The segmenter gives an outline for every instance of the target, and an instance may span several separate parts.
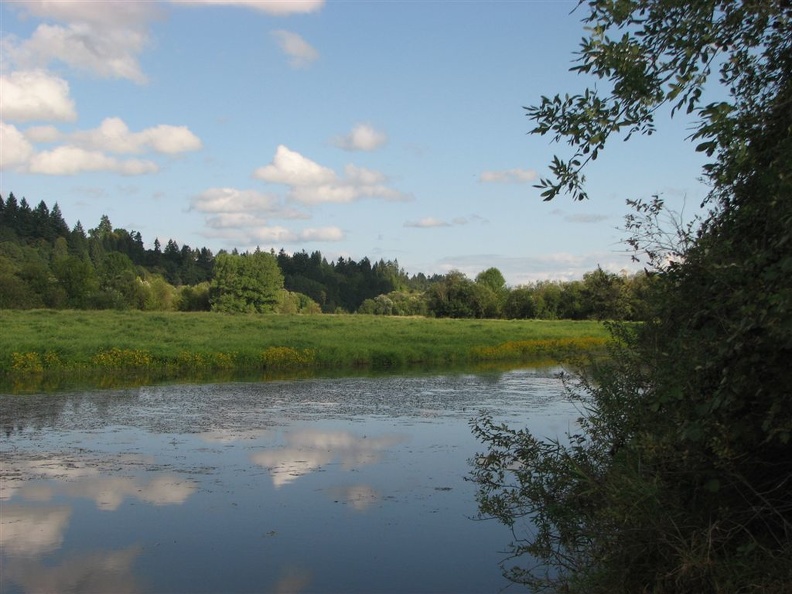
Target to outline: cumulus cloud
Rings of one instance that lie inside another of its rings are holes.
[[[55,142],[61,140],[63,137],[62,133],[55,127],[50,125],[44,126],[35,126],[25,129],[24,134],[29,141],[36,143],[46,143]]]
[[[7,75],[0,75],[0,112],[4,120],[20,122],[41,121],[74,121],[77,116],[74,103],[70,96],[68,82],[42,70],[30,70],[28,71],[17,71]]]
[[[318,186],[337,182],[336,174],[330,169],[322,166],[296,152],[291,150],[281,144],[277,147],[275,155],[271,163],[255,170],[254,176],[267,182],[295,186]]]
[[[526,183],[536,179],[536,172],[532,170],[516,168],[505,170],[497,170],[483,171],[480,175],[480,181],[486,183]]]
[[[308,228],[301,231],[299,235],[301,240],[310,241],[332,242],[336,241],[340,241],[344,239],[345,235],[342,230],[337,227],[323,227],[321,228]]]
[[[304,14],[318,11],[324,6],[324,0],[171,0],[174,4],[197,5],[209,5],[232,6],[249,8],[277,16],[284,16],[292,14]]]
[[[410,200],[410,197],[389,186],[387,177],[380,172],[351,165],[346,166],[343,177],[339,177],[332,169],[322,166],[294,151],[280,144],[271,163],[255,170],[254,177],[270,183],[289,185],[289,198],[300,203],[310,205],[329,203],[349,203],[364,198],[378,198],[394,201]]]
[[[29,162],[29,172],[51,175],[73,175],[84,172],[96,172],[105,171],[119,173],[123,175],[139,175],[157,172],[159,168],[156,164],[150,161],[138,160],[120,160],[97,151],[91,151],[73,146],[62,146],[49,151],[45,151],[32,156]]]
[[[278,196],[253,190],[241,190],[233,188],[210,188],[191,199],[191,209],[207,214],[206,226],[212,230],[211,235],[215,237],[234,238],[249,245],[270,244],[281,244],[304,242],[332,242],[344,240],[345,233],[337,227],[308,228],[300,231],[291,230],[285,227],[271,224],[271,219],[306,219],[311,217],[305,212],[285,206]]]
[[[138,61],[138,56],[148,44],[149,36],[147,30],[130,27],[118,27],[102,26],[90,23],[79,22],[66,25],[40,24],[30,38],[7,49],[12,62],[23,68],[44,67],[54,61],[59,61],[75,69],[84,70],[105,78],[128,79],[138,83],[145,83],[146,79]]]
[[[349,151],[372,151],[384,145],[387,141],[387,135],[375,129],[371,126],[367,124],[358,124],[346,135],[337,137],[331,141],[336,147]]]
[[[240,190],[233,188],[210,188],[191,199],[191,208],[204,213],[234,213],[252,216],[251,212],[266,212],[271,211],[279,205],[279,200],[276,195],[258,192],[254,190]]]
[[[149,22],[161,14],[155,2],[87,2],[83,0],[7,0],[12,5],[17,6],[24,16],[56,21],[61,24],[41,23],[28,39],[21,40],[13,36],[6,37],[3,41],[3,53],[9,63],[22,70],[47,67],[51,62],[57,61],[77,69],[87,71],[102,77],[128,79],[142,84],[147,80],[138,61],[139,54],[149,45]]]
[[[299,35],[295,33],[283,30],[272,31],[272,34],[282,52],[290,58],[290,65],[294,68],[305,68],[318,59],[319,53]]]
[[[34,152],[33,147],[24,135],[14,126],[0,122],[0,137],[3,139],[0,142],[0,170],[16,168],[20,167],[26,164]]]
[[[113,117],[105,119],[98,128],[87,131],[76,132],[70,137],[73,143],[84,148],[119,153],[140,153],[149,150],[166,154],[177,154],[182,152],[199,150],[202,146],[202,141],[185,126],[160,125],[137,132],[131,132],[122,119]]]
[[[201,140],[185,127],[161,125],[146,129],[140,132],[131,132],[123,121],[117,118],[107,118],[98,129],[64,134],[52,126],[39,126],[29,128],[23,132],[8,124],[2,124],[3,140],[0,150],[0,168],[7,168],[39,174],[54,175],[74,175],[79,173],[105,171],[119,173],[123,175],[139,175],[158,172],[159,166],[152,161],[135,159],[127,160],[118,159],[106,153],[124,154],[150,152],[172,155],[201,148]],[[40,142],[66,142],[53,149],[36,153],[33,144]]]

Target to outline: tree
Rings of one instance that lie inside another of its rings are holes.
[[[537,314],[537,309],[532,290],[527,287],[517,287],[509,292],[506,298],[503,308],[504,316],[509,319],[528,319],[535,318]]]
[[[446,275],[445,279],[432,285],[428,292],[428,310],[437,317],[466,318],[478,318],[495,317],[497,313],[497,297],[489,287],[472,281],[459,271],[451,271]]]
[[[486,286],[496,293],[502,292],[505,289],[506,283],[505,279],[500,271],[496,267],[492,267],[479,273],[476,277],[475,282]]]
[[[484,416],[475,423],[474,431],[490,447],[474,467],[473,478],[478,483],[480,510],[512,526],[530,516],[535,532],[514,544],[515,555],[531,554],[543,564],[538,571],[515,565],[508,575],[537,589],[573,592],[788,592],[792,571],[792,375],[788,362],[792,356],[792,157],[792,5],[784,0],[676,2],[672,0],[592,1],[576,70],[607,81],[605,94],[590,89],[581,95],[547,98],[527,111],[536,132],[567,141],[574,151],[570,159],[553,158],[552,177],[539,182],[546,200],[568,191],[574,199],[586,198],[582,173],[614,134],[652,134],[659,107],[668,105],[673,115],[682,110],[697,118],[692,140],[710,159],[703,171],[713,187],[708,199],[712,210],[680,259],[664,262],[652,280],[649,319],[641,326],[614,326],[611,358],[594,362],[571,391],[584,399],[586,414],[567,444],[546,442],[523,430],[509,429]],[[726,99],[704,104],[705,86],[715,70]]]
[[[210,286],[211,310],[235,313],[247,312],[254,313],[272,312],[279,300],[279,293],[283,288],[283,278],[274,255],[259,251],[240,255],[221,253],[216,256],[214,269],[215,274]]]

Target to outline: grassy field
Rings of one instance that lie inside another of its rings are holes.
[[[486,362],[524,362],[538,357],[558,359],[568,352],[601,348],[607,337],[606,329],[598,322],[519,320],[466,320],[347,315],[290,316],[286,315],[230,315],[215,313],[163,313],[100,311],[0,311],[0,375],[15,376],[61,371],[68,372],[158,370],[180,375],[197,371],[307,369],[390,369],[416,365],[439,366]]]

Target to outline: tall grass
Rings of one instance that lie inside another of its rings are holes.
[[[231,315],[215,313],[84,311],[35,310],[31,311],[0,311],[0,375],[10,376],[51,372],[113,372],[146,370],[175,375],[198,371],[312,369],[322,370],[391,369],[417,365],[439,366],[481,362],[523,362],[536,357],[559,358],[570,350],[601,348],[608,334],[598,322],[544,321],[467,320],[347,315]]]

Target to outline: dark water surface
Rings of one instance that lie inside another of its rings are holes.
[[[470,432],[468,421],[481,409],[493,410],[495,418],[551,436],[564,433],[577,412],[565,398],[552,368],[489,374],[311,380],[258,383],[150,386],[130,389],[0,397],[0,589],[3,593],[74,592],[119,593],[490,593],[509,586],[498,568],[512,535],[507,528],[492,521],[476,521],[475,486],[463,479],[469,472],[468,460],[481,448]]]

